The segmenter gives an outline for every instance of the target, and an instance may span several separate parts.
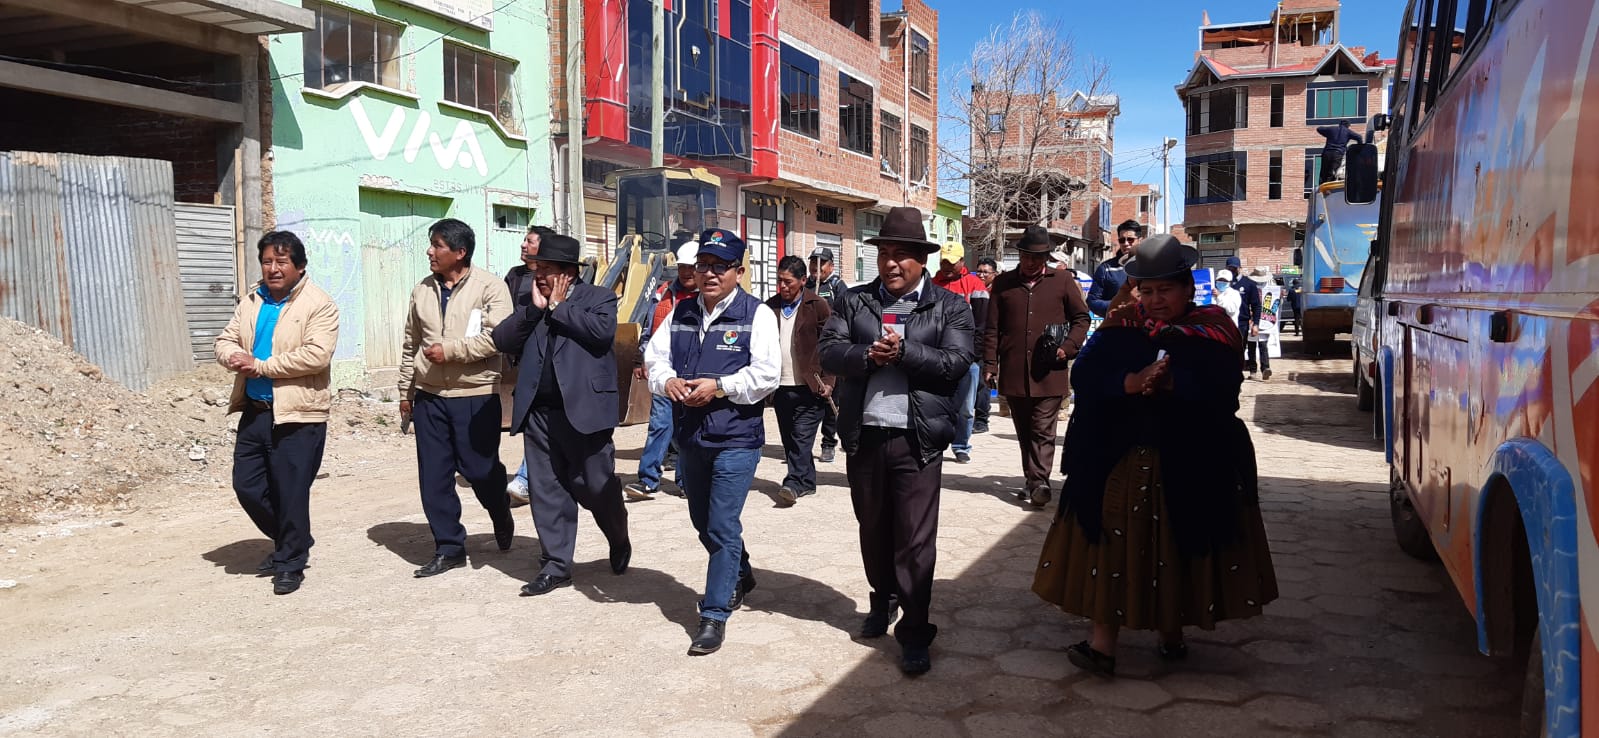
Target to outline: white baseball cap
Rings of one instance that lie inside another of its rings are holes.
[[[676,263],[681,266],[684,265],[692,265],[696,262],[700,244],[696,241],[688,241],[679,247],[675,254]]]
[[[1217,272],[1215,278],[1216,281],[1225,281],[1230,282],[1234,280],[1234,275],[1230,270],[1222,269]]]

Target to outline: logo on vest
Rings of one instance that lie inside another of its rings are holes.
[[[728,330],[724,332],[722,339],[724,345],[716,347],[719,351],[741,351],[742,349],[737,345],[739,340],[739,332],[736,330]]]

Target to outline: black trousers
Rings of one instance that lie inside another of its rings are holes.
[[[564,409],[534,406],[523,429],[530,495],[530,508],[541,545],[541,573],[570,578],[575,548],[579,506],[590,511],[603,535],[613,547],[628,542],[627,513],[623,500],[621,483],[615,472],[615,452],[612,429],[584,435],[573,428]]]
[[[1338,172],[1342,165],[1345,157],[1344,152],[1333,152],[1324,150],[1321,157],[1321,165],[1318,186],[1337,179]]]
[[[990,387],[981,384],[977,389],[974,407],[974,424],[978,427],[987,427],[989,423],[992,399]]]
[[[1249,373],[1254,373],[1258,366],[1261,371],[1270,371],[1270,362],[1268,340],[1250,340],[1246,338],[1246,358],[1245,365]]]
[[[1026,490],[1030,491],[1039,486],[1049,487],[1049,476],[1054,464],[1059,411],[1063,401],[1063,397],[1033,397],[1007,396],[1006,400],[1010,410],[1020,449]]]
[[[507,472],[499,457],[501,404],[497,394],[446,398],[418,390],[413,400],[412,419],[416,442],[419,484],[423,508],[434,538],[436,555],[454,557],[465,554],[466,531],[461,522],[462,505],[454,483],[454,476],[457,471],[468,480],[479,502],[495,521],[510,515],[509,500],[506,494]]]
[[[818,396],[806,385],[779,387],[774,394],[773,401],[787,464],[787,474],[781,484],[797,492],[813,491],[816,487],[813,451],[817,431],[827,407],[827,401]]]
[[[820,446],[824,449],[834,449],[838,446],[837,427],[837,415],[830,404],[823,402],[823,413],[821,425],[821,437]]]
[[[938,627],[928,622],[935,566],[942,460],[941,456],[924,465],[918,456],[912,430],[863,427],[859,450],[847,458],[846,465],[854,510],[859,526],[860,543],[873,610],[885,607],[890,596],[896,597],[903,613],[895,629],[895,637],[902,645],[925,646],[935,638]]]
[[[274,425],[272,410],[247,406],[240,417],[233,457],[233,486],[240,504],[257,528],[275,544],[272,560],[276,572],[300,571],[306,567],[309,548],[315,543],[310,531],[309,493],[323,458],[327,427],[325,423],[289,423]]]

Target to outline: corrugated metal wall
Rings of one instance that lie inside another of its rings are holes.
[[[215,359],[214,340],[230,319],[237,302],[234,207],[228,206],[178,203],[175,208],[176,243],[192,352],[195,362],[209,362]]]
[[[28,152],[0,152],[0,314],[40,327],[64,341],[103,369],[108,376],[136,390],[193,366],[174,235],[172,167],[168,161]]]

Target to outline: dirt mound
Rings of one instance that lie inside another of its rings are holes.
[[[105,377],[99,368],[50,335],[16,321],[0,318],[0,437],[7,441],[0,445],[0,523],[30,522],[44,511],[79,511],[131,507],[135,488],[179,474],[228,475],[236,419],[226,416],[233,375],[213,363],[165,380],[141,394]],[[396,434],[395,405],[375,402],[358,393],[341,392],[328,429],[335,434]]]

